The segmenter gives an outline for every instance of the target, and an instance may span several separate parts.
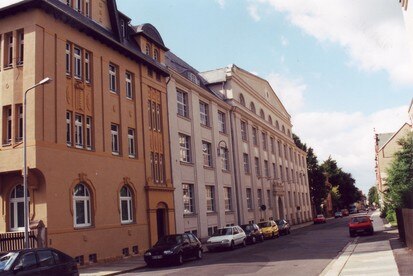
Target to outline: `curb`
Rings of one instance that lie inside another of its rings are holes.
[[[338,276],[341,272],[346,264],[348,260],[356,248],[359,237],[356,237],[354,240],[349,242],[327,266],[320,274],[322,276]]]

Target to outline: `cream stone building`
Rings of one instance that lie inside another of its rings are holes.
[[[118,11],[114,0],[81,0],[77,1],[39,0],[24,0],[6,6],[0,3],[0,128],[1,132],[0,159],[0,233],[22,231],[25,219],[23,215],[22,156],[22,96],[24,91],[45,77],[51,77],[53,82],[29,92],[27,104],[27,135],[29,175],[28,188],[30,204],[30,221],[42,220],[47,228],[47,245],[60,249],[76,258],[80,264],[115,258],[141,252],[156,242],[159,236],[175,232],[174,203],[170,161],[166,83],[168,74],[163,53],[167,50],[156,28],[149,24],[133,26],[127,16]]]
[[[230,153],[232,149],[229,116],[231,106],[223,100],[223,96],[212,91],[205,86],[205,81],[196,70],[171,52],[166,52],[166,64],[169,70],[170,76],[168,84],[169,121],[171,140],[171,150],[173,174],[173,179],[175,190],[176,227],[178,232],[191,232],[200,237],[211,236],[215,229],[228,225],[237,224],[236,214],[234,178],[234,170]]]
[[[295,146],[293,139],[291,118],[274,91],[267,81],[234,65],[223,68],[201,73],[202,77],[206,80],[210,89],[221,96],[231,107],[229,115],[229,126],[231,130],[231,137],[234,181],[236,197],[237,215],[237,223],[240,224],[270,219],[285,218],[295,225],[312,219],[306,161],[306,153]]]

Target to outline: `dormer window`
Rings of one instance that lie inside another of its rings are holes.
[[[200,82],[196,75],[191,72],[188,72],[188,77],[190,81],[198,85],[200,85]]]
[[[154,60],[159,61],[159,52],[156,48],[154,51],[154,57],[153,55]]]
[[[146,44],[145,49],[145,54],[149,56],[150,56],[150,45],[148,44]]]
[[[74,3],[74,9],[79,12],[82,12],[82,2],[84,1],[80,0],[75,0]]]
[[[125,22],[122,18],[120,21],[121,34],[124,39],[126,37],[126,33]]]

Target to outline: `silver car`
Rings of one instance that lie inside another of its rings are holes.
[[[246,246],[246,235],[242,228],[238,226],[230,226],[218,229],[207,241],[206,245],[209,251],[212,251],[219,248],[228,248],[232,250],[239,245]]]

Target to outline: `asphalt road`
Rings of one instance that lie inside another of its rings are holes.
[[[346,244],[354,239],[349,237],[347,225],[349,219],[347,217],[342,219],[336,219],[328,220],[326,224],[313,225],[296,230],[289,235],[272,240],[267,240],[262,243],[251,245],[244,248],[237,248],[233,251],[228,251],[205,253],[202,260],[185,262],[182,266],[161,267],[141,269],[124,275],[177,275],[181,276],[188,275],[211,275],[215,276],[222,275],[303,275],[308,276],[315,275],[319,275],[332,259],[336,257]]]

